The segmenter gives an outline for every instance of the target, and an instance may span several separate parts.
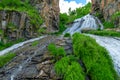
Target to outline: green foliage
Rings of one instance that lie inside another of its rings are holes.
[[[17,26],[10,22],[7,24],[7,28],[8,28],[13,31],[17,29]]]
[[[91,8],[91,3],[89,3],[84,6],[80,8],[77,8],[76,11],[76,18],[79,18],[84,16],[88,14],[89,12],[90,14]]]
[[[46,30],[45,28],[41,28],[39,29],[38,30],[39,34],[43,34],[47,31]]]
[[[38,28],[39,26],[40,25],[41,25],[43,21],[42,20],[38,12],[34,7],[29,4],[29,0],[26,0],[23,2],[20,0],[15,1],[17,0],[3,0],[1,1],[0,2],[0,10],[14,11],[23,12],[24,12],[28,14],[30,18],[30,22],[33,26],[34,28]]]
[[[11,60],[17,55],[13,53],[7,53],[7,54],[0,56],[0,67],[2,67]]]
[[[59,60],[60,58],[65,56],[66,54],[65,50],[63,49],[65,48],[60,47],[56,47],[56,45],[54,44],[49,44],[48,47],[48,49],[55,59],[55,60]]]
[[[97,35],[104,36],[116,37],[120,37],[120,32],[112,31],[108,30],[98,31],[93,31],[95,30],[91,31],[85,32],[88,33]]]
[[[71,36],[70,33],[66,33],[65,35],[64,33],[64,37],[70,37]]]
[[[61,33],[67,28],[65,26],[68,20],[68,15],[65,13],[61,14],[60,12],[60,18],[59,29],[59,33]]]
[[[39,44],[39,41],[34,41],[33,43],[32,41],[32,46],[35,46]]]
[[[116,80],[117,78],[117,74],[114,69],[111,58],[110,57],[108,54],[108,52],[106,51],[107,50],[97,44],[96,41],[88,36],[83,35],[78,33],[75,33],[73,36],[73,47],[74,53],[76,56],[80,56],[79,57],[83,62],[84,63],[86,68],[87,68],[87,70],[86,74],[90,75],[92,79],[93,80]],[[103,66],[104,64],[104,68]]]
[[[107,22],[106,20],[103,24],[105,29],[108,28],[114,28],[114,24],[111,22]]]
[[[69,11],[69,17],[67,23],[70,23],[74,21],[75,19],[80,18],[90,13],[91,9],[91,3],[86,4],[85,6],[75,9],[77,10]]]
[[[70,63],[69,57],[63,57],[63,58],[55,63],[55,70],[58,75],[63,77],[67,70]]]
[[[71,56],[69,57],[68,55],[67,57],[63,57],[62,59],[55,63],[55,70],[58,75],[64,78],[62,79],[65,80],[84,80],[85,76],[84,78],[84,74],[80,65],[76,60],[74,57],[75,56]]]
[[[65,72],[64,80],[85,80],[85,78],[83,74],[84,74],[80,65],[78,62],[71,62],[71,65],[68,66],[66,73]]]
[[[115,12],[112,16],[112,19],[115,20],[115,19],[120,17],[120,11]]]
[[[0,29],[0,35],[3,35],[4,31],[3,33],[3,30]]]

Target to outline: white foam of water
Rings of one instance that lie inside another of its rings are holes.
[[[22,42],[19,43],[12,46],[1,51],[0,52],[0,56],[5,54],[20,47],[27,43],[29,43],[43,38],[47,36],[40,36],[42,37],[32,39]]]
[[[96,42],[100,44],[102,46],[106,48],[112,58],[115,69],[118,73],[120,76],[120,38],[119,40],[112,38],[108,37],[104,37],[92,35],[88,35],[94,38],[95,40],[96,38]]]
[[[67,33],[74,34],[76,32],[80,32],[80,34],[82,30],[94,30],[99,29],[97,28],[103,29],[103,25],[102,24],[98,18],[92,15],[89,14],[81,18],[75,20],[71,28],[66,29],[63,33],[63,34]]]

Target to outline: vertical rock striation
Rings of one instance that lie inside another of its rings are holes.
[[[116,13],[116,12],[120,12],[120,0],[92,0],[92,12],[94,13],[98,12],[98,13],[102,14],[102,15],[106,21],[110,21],[112,19],[112,15]],[[116,19],[115,20],[115,24],[120,27],[120,16]]]
[[[43,27],[47,27],[47,32],[53,32],[57,30],[58,30],[59,26],[58,28],[59,18],[59,11],[60,13],[59,6],[59,0],[31,0],[30,3],[37,8],[37,9],[44,20],[45,22],[43,26]]]
[[[21,11],[17,10],[17,8],[13,10],[11,9],[6,10],[6,9],[0,7],[0,41],[4,40],[6,39],[7,41],[14,40],[22,38],[26,38],[27,39],[38,36],[39,33],[37,32],[39,29],[44,27],[45,28],[47,32],[54,32],[58,30],[59,16],[59,0],[29,0],[29,2],[28,2],[31,6],[35,7],[38,13],[41,17],[43,21],[43,23],[39,25],[37,24],[38,20],[33,21],[34,15],[33,16],[33,17],[28,16],[32,14],[27,15],[29,14],[28,13],[24,11]],[[25,0],[21,0],[22,2],[27,1]]]

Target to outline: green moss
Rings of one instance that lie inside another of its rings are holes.
[[[113,22],[116,18],[120,17],[120,11],[116,11],[118,12],[115,12],[112,16]]]
[[[49,44],[48,47],[49,52],[50,50],[51,55],[54,55],[52,56],[56,59],[54,60],[59,60],[60,58],[65,56],[66,54],[66,53],[63,47],[56,47],[56,45],[54,44]]]
[[[66,33],[65,35],[64,33],[64,37],[70,37],[71,36],[70,33]]]
[[[6,64],[16,56],[16,54],[12,53],[7,53],[7,54],[0,56],[0,67],[2,67]]]
[[[0,35],[3,35],[4,31],[3,33],[3,30],[0,29]]]
[[[111,22],[107,22],[106,20],[103,24],[105,29],[108,28],[114,28],[114,24]]]
[[[39,43],[39,41],[34,41],[33,43],[32,41],[32,46],[37,46]]]
[[[115,72],[113,64],[111,59],[106,50],[107,49],[105,49],[97,44],[96,41],[88,36],[83,35],[78,33],[75,33],[73,36],[73,47],[74,53],[76,56],[80,56],[79,57],[83,62],[84,63],[86,68],[87,68],[87,71],[86,73],[88,76],[89,74],[92,79],[93,80],[117,80],[117,73]],[[104,68],[103,66],[104,64]]]
[[[63,57],[62,59],[55,63],[55,70],[57,74],[63,78],[63,80],[85,80],[84,73],[80,65],[75,59],[76,58],[72,58],[74,57],[72,56],[69,57],[68,55],[67,57]]]
[[[34,7],[30,5],[29,0],[26,0],[23,2],[20,0],[15,1],[17,0],[2,0],[0,3],[0,10],[14,11],[21,12],[25,12],[27,15],[28,13],[28,15],[30,18],[30,22],[33,26],[35,28],[39,28],[39,27],[43,22],[38,12]]]
[[[85,80],[85,77],[82,69],[79,63],[77,62],[71,62],[71,65],[69,65],[66,72],[64,76],[64,80]]]
[[[113,31],[103,30],[101,31],[90,31],[86,32],[86,33],[98,35],[103,36],[116,37],[120,37],[120,32]]]

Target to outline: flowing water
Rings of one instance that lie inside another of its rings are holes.
[[[89,14],[81,18],[75,20],[72,26],[72,27],[66,29],[63,33],[63,34],[67,33],[74,34],[76,32],[80,32],[81,34],[81,31],[86,30],[90,30],[103,29],[103,26],[98,18],[92,15]]]
[[[16,49],[17,49],[25,44],[38,40],[42,39],[43,38],[47,36],[40,36],[42,37],[32,39],[22,42],[21,42],[10,47],[1,51],[0,50],[0,55],[4,55],[5,54]]]
[[[95,39],[96,39],[96,42],[100,44],[102,46],[106,48],[109,53],[109,54],[112,58],[114,66],[119,75],[120,75],[120,38],[104,37],[92,35],[88,35],[90,36]]]
[[[90,36],[95,39],[96,39],[97,43],[106,48],[109,53],[109,54],[112,58],[115,69],[118,73],[120,76],[120,38],[105,37],[98,36],[92,35],[88,35]],[[72,27],[67,28],[63,33],[63,34],[68,33],[72,34],[71,35],[75,33],[76,32],[82,33],[80,32],[83,30],[89,30],[93,29],[91,30],[95,29],[93,30],[99,29],[97,28],[103,29],[103,25],[102,24],[98,18],[93,16],[89,14],[81,18],[75,20],[72,26]]]

